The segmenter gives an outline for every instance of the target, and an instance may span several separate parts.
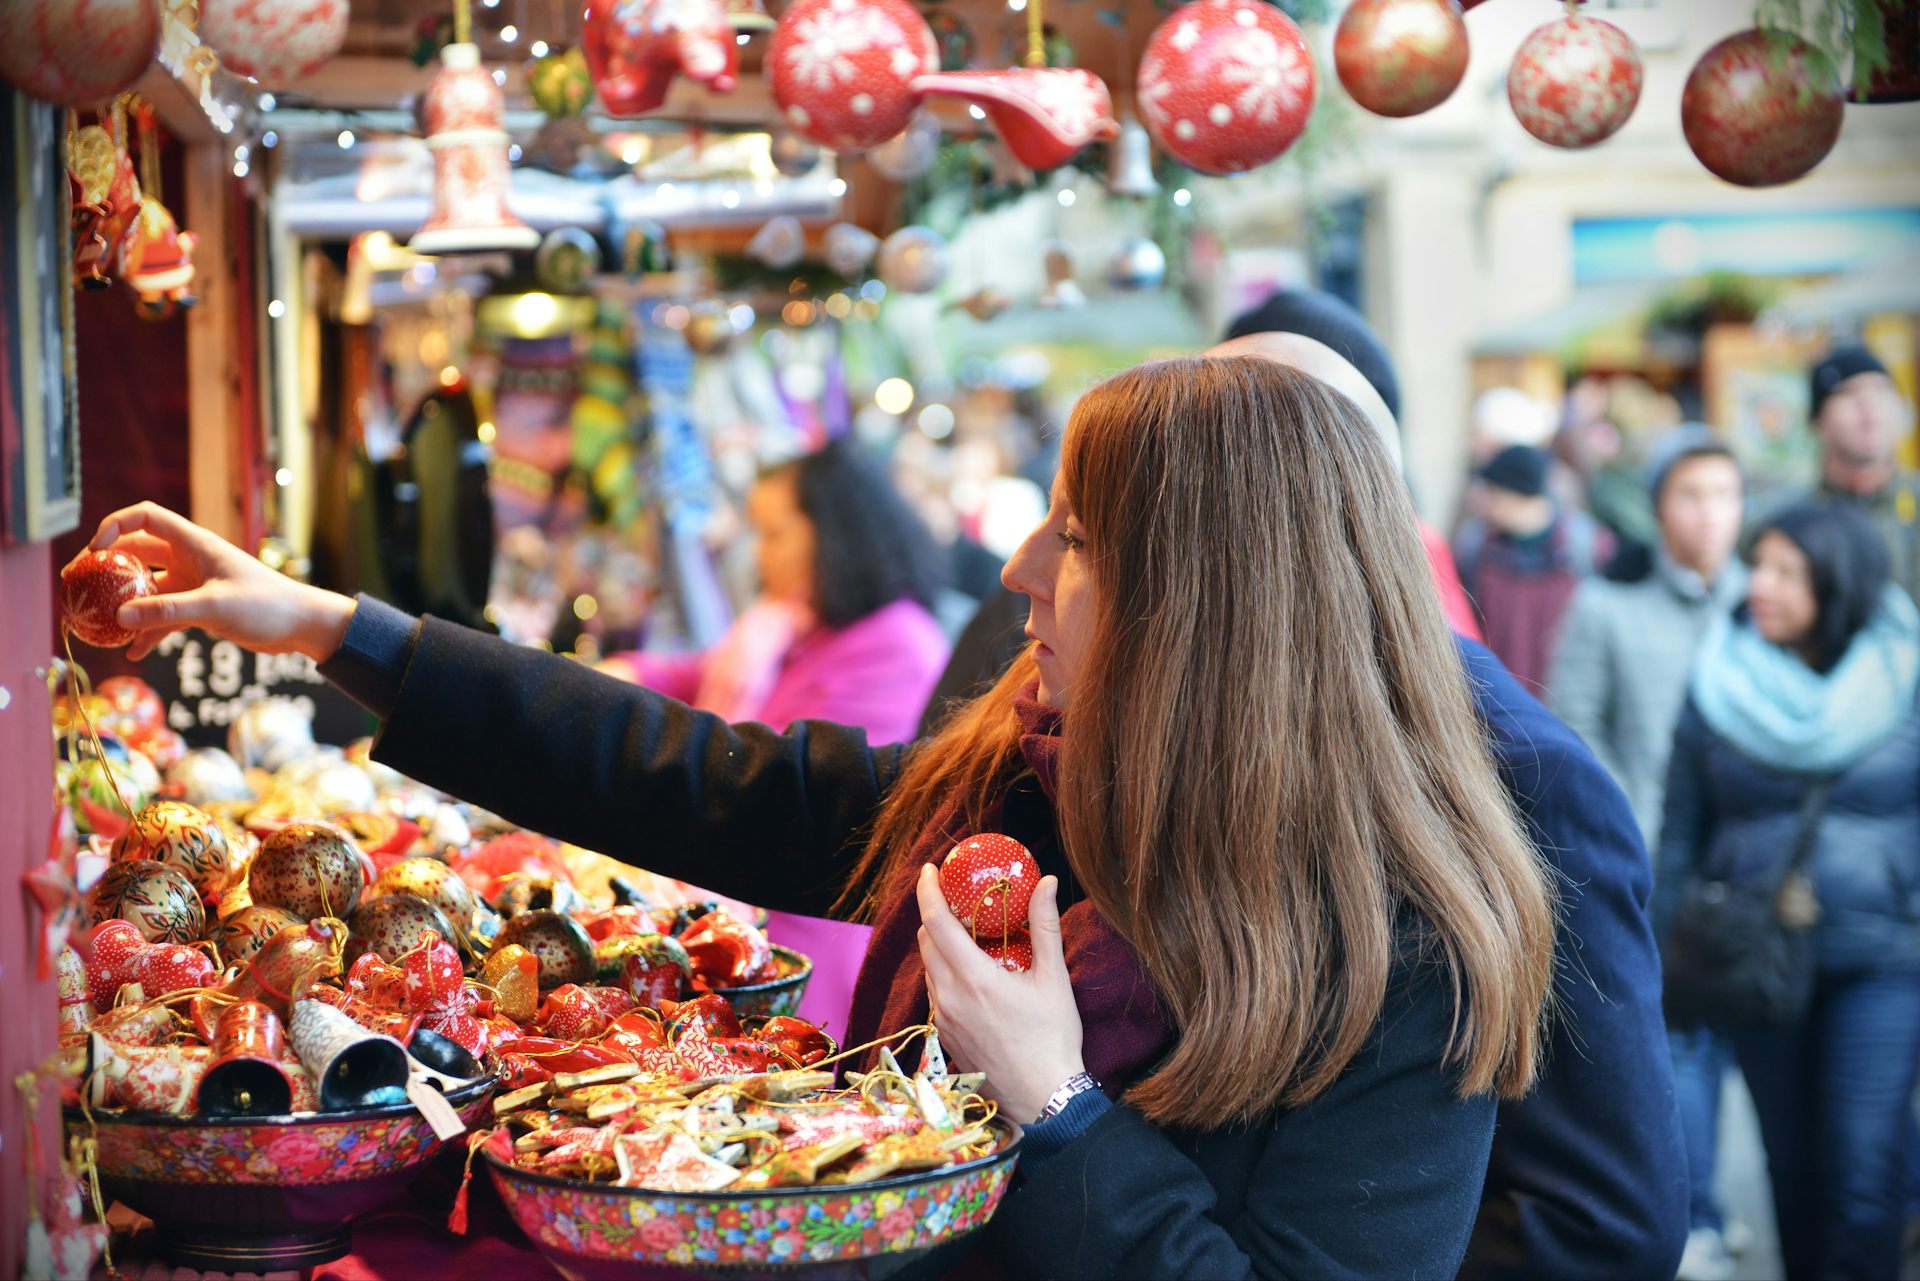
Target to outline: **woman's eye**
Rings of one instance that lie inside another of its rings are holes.
[[[1056,536],[1065,550],[1072,551],[1078,550],[1084,545],[1082,540],[1067,530],[1058,531]]]

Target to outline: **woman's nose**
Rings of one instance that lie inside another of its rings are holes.
[[[1033,598],[1046,599],[1045,591],[1043,557],[1039,543],[1046,535],[1043,527],[1036,530],[1019,546],[1003,568],[1001,578],[1003,585],[1010,590]]]

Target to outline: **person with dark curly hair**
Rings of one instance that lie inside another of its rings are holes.
[[[951,648],[931,609],[943,582],[943,558],[931,535],[877,463],[848,441],[837,441],[764,474],[748,496],[748,516],[755,534],[760,594],[714,648],[694,655],[631,653],[613,656],[602,668],[733,721],[760,721],[782,731],[796,721],[819,719],[862,728],[873,743],[910,741]]]

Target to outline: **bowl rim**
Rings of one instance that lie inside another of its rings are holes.
[[[150,1110],[99,1108],[84,1110],[70,1103],[62,1109],[66,1121],[87,1124],[90,1116],[94,1126],[114,1125],[177,1129],[222,1129],[267,1126],[289,1128],[311,1125],[353,1123],[386,1119],[417,1111],[412,1101],[334,1112],[303,1112],[248,1116],[211,1116],[195,1113],[180,1115]],[[444,1097],[457,1112],[483,1099],[498,1086],[498,1078],[491,1074],[475,1079]]]
[[[712,994],[730,997],[745,994],[755,994],[774,990],[806,981],[810,976],[814,966],[812,958],[793,949],[777,944],[771,944],[774,954],[795,958],[802,967],[793,973],[758,983],[726,988],[713,989]]]
[[[986,1123],[994,1129],[1004,1128],[1009,1141],[994,1152],[962,1163],[852,1184],[800,1185],[741,1191],[728,1190],[679,1192],[590,1182],[523,1169],[495,1156],[488,1141],[478,1144],[478,1156],[497,1172],[517,1179],[574,1192],[590,1192],[632,1198],[728,1203],[772,1198],[785,1199],[830,1194],[893,1190],[935,1182],[955,1175],[983,1169],[1016,1158],[1024,1137],[1024,1128],[1009,1119],[996,1115]]]

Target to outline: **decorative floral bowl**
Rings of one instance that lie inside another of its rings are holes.
[[[984,1225],[996,1210],[1017,1162],[1020,1131],[1006,1121],[992,1122],[1002,1141],[996,1153],[966,1163],[859,1184],[781,1188],[758,1192],[666,1193],[565,1179],[520,1169],[500,1158],[498,1137],[481,1148],[481,1155],[512,1217],[554,1267],[571,1281],[621,1281],[684,1272],[755,1275],[802,1270],[862,1275],[861,1262],[942,1246]]]
[[[734,988],[718,989],[717,994],[725,998],[741,1018],[796,1014],[813,969],[811,958],[776,944],[772,948],[778,973],[776,978],[759,983]]]
[[[155,1221],[157,1253],[178,1266],[228,1274],[311,1268],[349,1253],[352,1218],[380,1206],[409,1183],[442,1145],[425,1118],[409,1103],[342,1112],[223,1118],[100,1109],[88,1116],[76,1107],[64,1112],[69,1131],[97,1138],[97,1166],[103,1193]],[[489,1076],[456,1089],[446,1097],[470,1128],[483,1124],[495,1081]]]

